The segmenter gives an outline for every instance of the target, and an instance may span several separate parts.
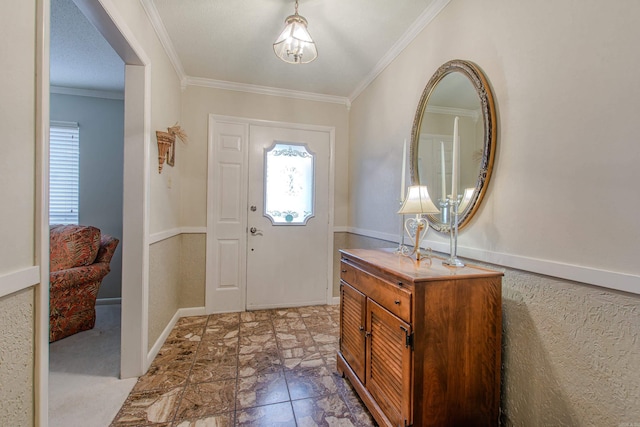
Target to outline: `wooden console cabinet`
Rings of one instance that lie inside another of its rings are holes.
[[[341,250],[341,265],[340,348],[337,360],[338,371],[349,380],[380,426],[497,426],[499,415],[501,352],[501,273],[477,267],[450,268],[442,265],[442,259],[434,257],[430,266],[427,259],[420,262],[394,254],[392,250]]]

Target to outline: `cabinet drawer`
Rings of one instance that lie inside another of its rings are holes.
[[[346,263],[343,261],[341,261],[341,269],[340,278],[353,286],[356,284],[356,268],[351,265]]]
[[[411,323],[411,302],[412,294],[409,290],[401,288],[397,285],[366,272],[348,262],[348,260],[342,259],[340,268],[341,268],[340,278],[375,301],[386,309],[407,322]]]
[[[401,288],[394,284],[367,273],[361,270],[356,270],[356,283],[354,286],[367,296],[392,313],[409,323],[411,322],[411,301],[412,295],[410,291]]]

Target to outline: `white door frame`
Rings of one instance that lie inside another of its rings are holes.
[[[150,165],[151,115],[151,61],[129,27],[111,0],[74,0],[74,3],[103,36],[125,63],[124,141],[123,200],[123,226],[122,251],[123,257],[122,280],[122,325],[127,325],[121,329],[121,378],[128,378],[142,375],[147,370],[148,336],[149,237],[148,231],[150,190],[149,185]]]
[[[267,127],[274,127],[325,132],[329,133],[330,149],[328,195],[328,220],[327,229],[329,234],[327,252],[328,256],[327,275],[327,290],[326,298],[327,304],[331,304],[333,300],[333,252],[334,244],[333,240],[334,216],[335,170],[335,127],[318,125],[285,122],[210,114],[209,116],[207,174],[207,222],[205,291],[205,310],[207,314],[215,313],[213,304],[212,295],[215,284],[216,261],[207,255],[214,253],[214,247],[216,240],[213,211],[215,191],[214,170],[215,161],[213,148],[214,136],[213,132],[216,122],[231,122],[245,125],[250,128],[251,124]],[[246,309],[246,275],[242,291],[245,298],[244,305]],[[248,193],[248,181],[244,179],[243,195]],[[242,267],[246,272],[246,257],[244,257],[244,263]],[[248,149],[245,158],[245,166],[248,159]],[[248,172],[245,167],[243,172],[246,176]]]
[[[151,62],[111,0],[73,0],[76,5],[125,62],[125,104],[123,218],[122,323],[127,328],[122,328],[121,341],[121,378],[141,376],[148,367],[147,357],[148,347],[148,278],[149,263],[148,222],[151,124],[150,115],[151,97]],[[34,397],[35,401],[35,424],[44,427],[48,426],[48,376],[49,298],[48,285],[49,231],[48,198],[49,178],[48,167],[49,139],[48,135],[50,115],[49,108],[50,0],[37,0],[38,25],[37,66],[37,118],[38,174],[37,187],[38,203],[36,208],[38,253],[41,272],[40,284],[37,288]]]

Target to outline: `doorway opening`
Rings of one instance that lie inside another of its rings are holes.
[[[112,4],[85,0],[72,0],[74,4],[81,13],[98,31],[121,59],[124,70],[124,95],[121,108],[124,119],[122,127],[122,144],[119,150],[119,161],[122,191],[119,196],[122,204],[120,215],[122,219],[120,245],[123,254],[121,280],[121,313],[117,312],[107,322],[116,322],[127,325],[119,334],[120,352],[116,375],[122,378],[132,378],[142,375],[147,368],[147,307],[146,296],[148,292],[148,180],[150,168],[149,155],[150,147],[150,77],[149,60],[138,42],[130,36],[132,33],[124,20]],[[42,382],[45,389],[38,392],[40,413],[47,413],[51,398],[47,398],[46,382]],[[40,360],[48,361],[49,347],[43,347],[39,354]],[[42,227],[48,226],[48,212],[42,212]],[[44,34],[45,40],[51,37],[51,32]],[[43,70],[42,75],[48,76],[50,70]],[[58,1],[50,1],[51,6]]]

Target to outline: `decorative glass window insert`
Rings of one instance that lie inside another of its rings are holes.
[[[314,214],[314,200],[315,176],[314,172],[315,154],[308,150],[307,144],[299,144],[279,142],[275,142],[273,146],[265,151],[264,170],[264,215],[270,219],[274,225],[304,225]]]

